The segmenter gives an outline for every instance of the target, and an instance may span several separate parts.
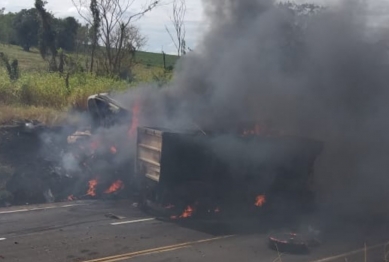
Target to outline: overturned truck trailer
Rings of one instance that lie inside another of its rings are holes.
[[[215,133],[211,134],[194,131],[174,131],[158,128],[138,127],[137,150],[135,175],[140,194],[140,202],[143,207],[151,208],[171,214],[190,206],[190,215],[197,216],[209,215],[216,212],[228,215],[267,213],[275,212],[302,211],[312,209],[314,201],[314,193],[312,187],[314,162],[322,150],[322,143],[318,141],[293,137],[274,137],[255,135],[244,135],[233,133]]]

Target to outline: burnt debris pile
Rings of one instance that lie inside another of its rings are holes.
[[[101,198],[105,199],[120,198],[124,196],[124,190],[128,181],[128,176],[123,176],[131,167],[120,165],[114,160],[117,151],[116,146],[104,147],[98,137],[93,137],[88,129],[81,131],[74,127],[69,126],[55,127],[48,127],[36,121],[26,121],[10,126],[1,128],[2,137],[0,147],[1,162],[13,167],[13,173],[8,181],[4,181],[6,190],[10,195],[2,200],[0,205],[19,204],[28,204]]]

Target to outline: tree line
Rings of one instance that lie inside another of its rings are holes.
[[[37,8],[24,9],[18,12],[13,13],[13,12],[6,13],[4,8],[0,10],[0,42],[6,44],[17,45],[23,48],[23,50],[28,52],[33,47],[39,48],[39,43],[43,40],[39,38],[43,31],[42,24],[40,20],[40,15]],[[74,17],[58,18],[47,12],[49,22],[52,26],[53,36],[57,47],[70,52],[76,51],[78,45],[85,44],[88,40],[88,28],[80,24]]]
[[[43,59],[48,62],[50,72],[74,71],[75,68],[94,73],[111,77],[130,78],[136,52],[146,44],[146,37],[141,34],[139,29],[134,23],[159,5],[159,0],[146,0],[142,8],[134,12],[133,0],[72,0],[82,19],[80,23],[73,17],[57,18],[45,8],[46,2],[41,0],[35,0],[34,7],[13,13],[0,8],[0,43],[21,46],[25,52],[29,52],[31,48],[38,48]],[[86,61],[82,66],[76,65],[71,53],[76,51],[82,54]]]

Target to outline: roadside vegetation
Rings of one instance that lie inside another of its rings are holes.
[[[131,1],[117,9],[121,13],[114,13],[108,14],[115,18],[116,24],[103,24],[110,23],[102,14],[112,11],[110,6],[105,6],[101,3],[119,4],[119,1],[101,1],[91,0],[89,6],[80,6],[81,2],[74,1],[75,6],[81,10],[89,9],[89,13],[82,16],[85,21],[79,22],[72,17],[62,18],[57,18],[45,9],[45,2],[36,0],[34,7],[15,13],[7,12],[3,9],[0,10],[0,125],[23,119],[35,119],[50,124],[57,123],[63,120],[63,113],[70,109],[84,110],[86,106],[86,99],[89,95],[101,92],[122,91],[133,87],[141,83],[156,82],[165,83],[169,81],[178,56],[145,52],[141,51],[146,42],[146,38],[133,23],[147,13],[158,7],[159,1],[154,1],[128,19],[125,15],[125,10],[131,7]]]

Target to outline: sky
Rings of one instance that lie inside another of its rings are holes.
[[[176,53],[176,50],[171,39],[166,31],[165,26],[172,28],[172,24],[170,19],[172,11],[171,0],[162,0],[164,4],[149,13],[136,23],[140,28],[142,34],[146,36],[148,41],[144,49],[145,51],[156,52]],[[185,19],[186,31],[186,38],[187,46],[193,50],[205,29],[204,22],[204,18],[202,4],[201,0],[186,0],[187,7],[187,11]],[[71,0],[47,0],[47,9],[52,12],[55,16],[60,17],[74,16],[81,22],[83,21],[78,14]],[[375,18],[373,19],[376,23],[388,20],[386,14],[389,14],[388,0],[371,0],[371,7],[375,13]],[[0,8],[5,7],[7,11],[15,12],[25,8],[29,8],[33,7],[35,0],[0,0]],[[337,3],[341,0],[309,0],[308,2],[327,5],[332,5]],[[139,10],[148,0],[136,0],[132,6],[132,11]],[[303,0],[296,0],[296,3],[307,2]],[[133,1],[131,0],[121,0],[124,1]]]

